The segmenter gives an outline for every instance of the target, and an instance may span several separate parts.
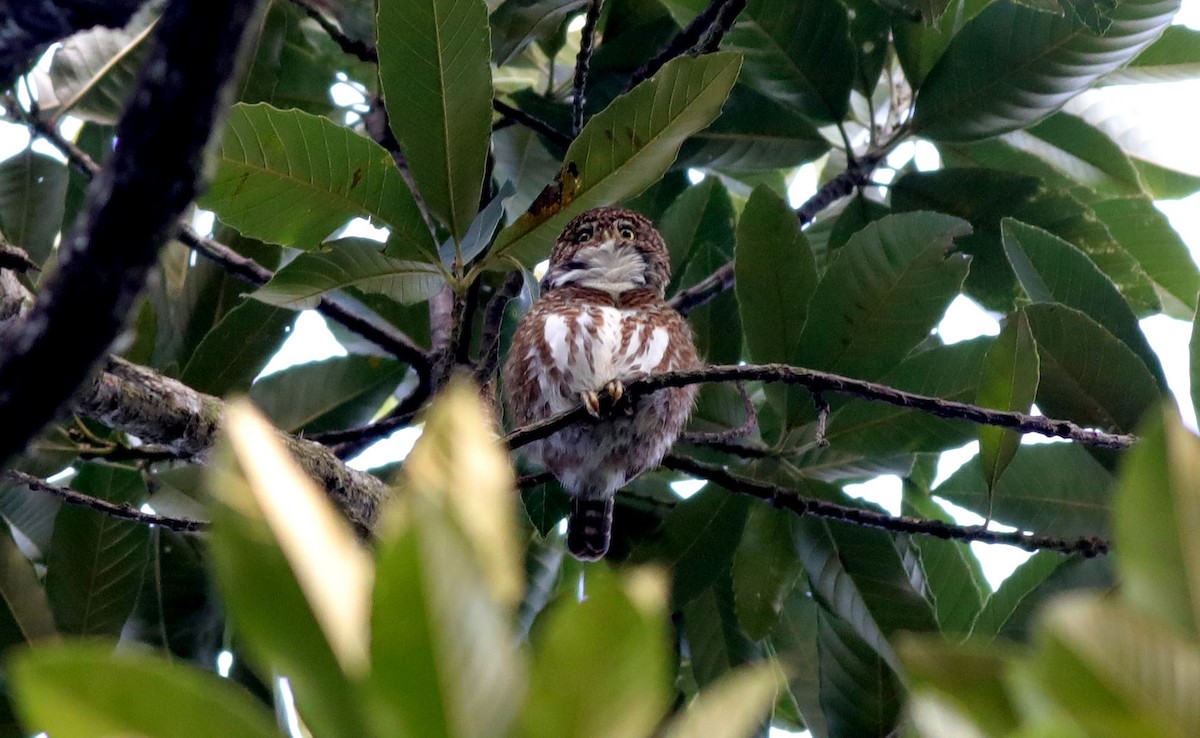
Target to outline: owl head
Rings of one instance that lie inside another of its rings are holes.
[[[549,268],[542,282],[543,292],[571,285],[603,290],[615,297],[628,290],[648,288],[663,297],[670,278],[669,251],[662,237],[649,220],[633,211],[603,206],[587,211],[570,221],[559,236],[551,254]]]

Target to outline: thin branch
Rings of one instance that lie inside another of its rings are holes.
[[[505,103],[499,99],[494,99],[492,105],[493,109],[505,118],[513,121],[535,132],[556,146],[565,150],[572,143],[572,137],[559,131],[548,123],[532,115]]]
[[[476,373],[476,380],[482,384],[490,381],[499,363],[501,332],[503,320],[508,304],[519,294],[524,283],[523,273],[518,269],[509,273],[488,302],[485,310],[480,342],[480,358]]]
[[[755,381],[803,386],[813,393],[837,393],[898,406],[944,418],[965,420],[977,424],[997,426],[1045,436],[1062,438],[1101,448],[1126,449],[1138,440],[1131,434],[1115,434],[1084,428],[1071,421],[993,410],[951,400],[903,391],[885,385],[814,370],[778,364],[760,365],[718,365],[654,375],[626,383],[626,394],[630,397],[669,387],[679,387],[693,384],[730,381]],[[543,438],[568,425],[590,417],[582,404],[570,410],[513,431],[503,439],[513,449]]]
[[[686,26],[682,29],[653,57],[632,73],[624,89],[627,91],[639,83],[652,76],[669,61],[696,48],[701,43],[709,29],[716,20],[722,9],[729,0],[710,0],[709,4]]]
[[[27,253],[23,249],[0,242],[0,270],[5,269],[22,273],[29,271],[40,271],[38,265],[30,259]]]
[[[852,193],[855,188],[868,183],[870,174],[882,159],[886,151],[880,150],[866,155],[850,163],[847,169],[829,181],[795,211],[801,226],[808,224],[822,211],[839,199]],[[677,292],[668,302],[684,316],[694,309],[710,301],[720,294],[733,287],[735,280],[734,262],[730,261],[717,269],[707,277],[688,288]]]
[[[0,25],[0,88],[7,88],[20,74],[25,74],[48,45],[72,34],[99,25],[116,28],[125,25],[142,4],[143,0],[107,0],[103,3],[92,0],[23,0],[18,3],[4,2],[3,21]]]
[[[695,445],[703,445],[713,447],[732,445],[739,450],[747,448],[730,442],[749,436],[758,426],[757,410],[743,383],[738,382],[735,386],[743,403],[745,418],[741,425],[735,428],[731,428],[719,431],[685,433],[680,437],[679,442]]]
[[[964,526],[933,520],[894,516],[800,496],[795,490],[735,475],[724,466],[706,463],[673,454],[666,457],[663,464],[668,468],[711,481],[732,492],[749,495],[769,502],[776,507],[788,510],[800,516],[811,516],[899,533],[926,535],[943,539],[1011,545],[1028,551],[1053,550],[1065,554],[1077,554],[1087,557],[1107,554],[1111,548],[1108,540],[1089,536],[1072,539],[1066,539],[1018,531],[1006,532],[991,531],[982,526]]]
[[[0,470],[0,477],[14,483],[22,485],[32,490],[51,495],[67,504],[89,508],[113,518],[143,525],[159,526],[170,530],[182,532],[198,532],[207,530],[211,525],[207,521],[158,515],[144,512],[127,504],[119,505],[81,493],[71,489],[49,483],[37,477],[15,470]]]
[[[703,39],[698,45],[696,51],[700,54],[714,53],[718,48],[724,36],[733,26],[738,16],[747,5],[747,0],[727,0],[720,8],[714,21],[708,29]]]
[[[572,115],[572,136],[577,137],[583,125],[583,115],[586,98],[586,87],[588,74],[595,41],[595,33],[603,0],[590,0],[581,34],[580,46],[576,61],[573,84]]]
[[[307,16],[316,22],[326,34],[330,36],[341,49],[345,53],[367,63],[378,63],[378,56],[376,50],[369,43],[351,38],[343,31],[339,25],[332,21],[314,4],[306,0],[292,0],[292,2],[303,10]]]

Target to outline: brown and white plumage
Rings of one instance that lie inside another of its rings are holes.
[[[514,423],[523,426],[585,403],[598,420],[570,426],[527,448],[531,457],[556,476],[573,498],[568,528],[568,548],[578,559],[597,560],[607,551],[611,527],[613,497],[617,490],[642,473],[657,466],[678,437],[690,413],[696,387],[667,388],[637,399],[612,413],[600,413],[600,398],[622,395],[624,383],[645,375],[695,367],[699,363],[689,328],[683,318],[663,300],[670,274],[669,251],[650,221],[631,211],[600,207],[576,217],[563,230],[552,253],[541,296],[518,325],[503,372],[506,399]]]

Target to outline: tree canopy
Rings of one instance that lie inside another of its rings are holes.
[[[1199,735],[1200,624],[1196,500],[1200,441],[1183,428],[1139,319],[1159,314],[1194,321],[1200,270],[1155,202],[1200,192],[1200,177],[1121,134],[1111,110],[1072,103],[1095,86],[1141,85],[1200,76],[1200,32],[1170,25],[1180,0],[161,0],[109,4],[42,0],[0,37],[5,120],[28,129],[32,144],[0,163],[0,640],[5,653],[0,735],[276,736],[448,736],[752,736],[777,728],[825,737]],[[691,424],[662,465],[618,493],[611,554],[595,565],[564,557],[565,493],[520,448],[588,415],[581,407],[533,427],[512,427],[497,402],[496,371],[558,231],[575,214],[610,203],[640,211],[657,224],[672,253],[671,303],[687,316],[706,367],[629,382],[628,393],[699,383]],[[264,374],[302,310],[319,314],[344,352]],[[935,328],[961,295],[1000,319],[1000,333],[948,344]],[[1034,554],[993,592],[971,542],[1013,545]],[[845,486],[889,474],[902,480],[901,515],[846,493]],[[397,431],[419,439],[407,457],[364,471],[349,460]],[[935,488],[938,454],[975,441],[980,453]],[[801,171],[816,173],[815,193],[793,202]],[[963,525],[946,502],[988,521]]]

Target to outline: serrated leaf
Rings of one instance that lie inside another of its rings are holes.
[[[818,284],[810,303],[809,317],[800,339],[794,361],[803,366],[869,379],[877,377],[901,359],[930,332],[961,287],[968,270],[968,259],[955,251],[954,238],[970,233],[970,225],[958,218],[932,213],[921,212],[889,216],[868,225],[843,247]]]
[[[329,250],[301,254],[279,270],[270,281],[251,294],[253,298],[267,304],[297,310],[310,309],[316,306],[323,295],[333,290],[353,288],[369,293],[382,294],[402,304],[414,304],[428,299],[445,285],[445,281],[440,271],[433,264],[392,258],[381,252],[379,243],[368,239],[346,238],[328,243]]]
[[[218,155],[218,168],[208,191],[200,200],[201,206],[212,209],[223,222],[256,239],[306,250],[315,249],[355,217],[371,218],[377,225],[392,228],[386,253],[393,257],[435,261],[436,248],[411,195],[389,153],[374,142],[327,119],[296,110],[279,110],[264,104],[236,105],[232,107]]]
[[[1104,327],[1138,355],[1158,381],[1160,387],[1167,388],[1160,361],[1142,332],[1132,309],[1109,279],[1081,252],[1068,243],[1043,230],[1006,218],[1001,225],[1004,249],[1018,281],[1030,299],[1037,303],[1059,303],[1083,312]]]
[[[40,265],[49,257],[63,222],[68,175],[66,167],[52,158],[36,153],[30,148],[0,162],[0,232],[6,241],[25,250],[33,262]]]
[[[369,422],[401,382],[408,368],[402,363],[373,356],[344,356],[300,364],[265,377],[254,384],[250,391],[250,397],[261,411],[280,429],[292,432],[316,433],[359,426]]]
[[[1040,363],[1040,376],[1037,404],[1048,416],[1066,418],[1082,424],[1131,433],[1143,413],[1156,403],[1159,394],[1158,385],[1143,361],[1123,343],[1082,312],[1059,304],[1033,304],[1024,309],[1037,344]]]
[[[695,58],[681,57],[668,62],[658,73],[618,98],[588,121],[565,155],[560,189],[519,219],[500,233],[489,256],[490,263],[506,256],[531,265],[545,256],[568,219],[586,210],[638,194],[659,179],[676,158],[681,143],[716,119],[737,77],[742,60],[738,54],[720,52]]]
[[[1122,582],[1122,598],[1135,608],[1178,632],[1194,639],[1200,632],[1200,544],[1192,533],[1200,523],[1200,505],[1194,492],[1200,479],[1200,441],[1184,427],[1173,404],[1162,401],[1159,410],[1149,413],[1138,429],[1140,441],[1126,456],[1113,516],[1114,544],[1123,552],[1116,561]]]
[[[52,107],[56,116],[68,113],[83,120],[108,125],[116,124],[134,87],[143,62],[151,47],[150,35],[156,25],[157,13],[147,10],[136,14],[124,28],[94,27],[69,37],[54,51],[48,76],[57,103]]]
[[[1100,36],[1072,19],[1049,14],[1005,0],[990,4],[961,29],[924,81],[916,102],[913,129],[937,141],[956,141],[980,139],[1014,130],[1035,122],[1058,108],[1106,74],[1131,61],[1157,38],[1179,8],[1179,0],[1123,0],[1107,15],[1112,25]],[[988,58],[989,64],[978,64],[980,58]]]
[[[1039,365],[1037,348],[1026,317],[1022,311],[1009,316],[999,335],[990,348],[983,364],[976,402],[980,407],[1028,414],[1036,396],[1039,377]],[[996,484],[1016,453],[1021,437],[1019,432],[994,426],[980,426],[978,433],[980,446],[980,463],[990,490],[994,491]]]
[[[408,166],[429,210],[448,227],[452,237],[460,242],[477,212],[490,136],[492,82],[489,62],[491,57],[487,7],[482,0],[409,0],[379,3],[377,26],[380,82],[387,105],[389,125],[402,146]]]
[[[855,66],[846,8],[833,0],[819,0],[799,4],[784,0],[751,0],[738,16],[735,26],[725,37],[724,48],[743,53],[745,60],[745,83],[766,96],[797,112],[823,122],[841,121],[846,115]]]
[[[212,673],[168,661],[134,650],[113,651],[109,645],[73,643],[28,650],[13,659],[9,668],[23,722],[29,732],[45,731],[62,738],[94,738],[98,736],[143,736],[147,738],[169,738],[186,734],[195,738],[213,738],[235,735],[246,738],[274,738],[279,735],[270,712],[242,689]],[[155,694],[155,709],[148,709],[136,696]]]
[[[70,634],[116,637],[133,609],[149,557],[149,530],[146,526],[115,519],[84,507],[62,506],[56,518],[54,532],[47,555],[46,591],[60,629]],[[140,473],[130,468],[90,463],[82,466],[71,485],[80,492],[118,505],[127,504],[138,507],[145,501],[148,491]]]

